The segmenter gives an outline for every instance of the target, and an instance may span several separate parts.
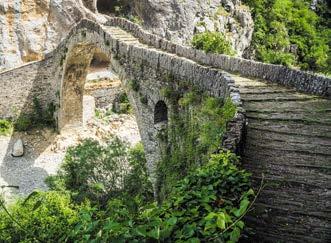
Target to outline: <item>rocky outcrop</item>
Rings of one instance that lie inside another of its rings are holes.
[[[0,34],[1,38],[0,45],[0,71],[6,69],[18,66],[23,63],[42,59],[45,53],[52,51],[58,44],[62,38],[66,36],[71,27],[83,18],[97,19],[97,17],[84,7],[83,3],[79,0],[2,0],[0,3]],[[99,21],[103,20],[100,16]]]
[[[228,38],[237,52],[237,56],[242,56],[250,44],[252,36],[254,23],[248,7],[242,4],[240,0],[211,0],[207,1],[185,0],[161,0],[157,1],[153,0],[136,0],[134,8],[137,15],[143,20],[143,24],[145,28],[154,33],[180,44],[188,44],[195,33],[206,31],[219,31],[224,33]]]
[[[60,41],[68,32],[73,25],[83,18],[88,18],[102,23],[106,20],[101,14],[97,14],[96,7],[100,5],[99,0],[4,0],[0,2],[0,34],[1,38],[0,47],[0,71],[10,68],[19,66],[24,63],[42,59],[44,55],[54,49]],[[253,21],[251,17],[249,9],[238,0],[214,0],[204,1],[188,0],[184,1],[180,0],[134,0],[132,3],[132,10],[143,20],[143,24],[145,28],[154,33],[180,44],[189,44],[194,33],[206,31],[220,31],[225,33],[240,57],[250,44],[253,28]]]

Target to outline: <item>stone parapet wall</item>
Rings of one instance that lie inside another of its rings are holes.
[[[197,50],[184,46],[173,43],[158,36],[147,32],[140,27],[140,26],[122,18],[112,18],[108,17],[107,25],[118,26],[128,31],[143,42],[156,48],[188,58],[204,65],[222,69],[229,72],[234,72],[247,77],[255,78],[277,83],[291,87],[294,87],[296,90],[308,93],[324,96],[330,98],[331,92],[331,78],[308,72],[293,69],[280,65],[268,64],[240,58],[216,54],[207,54],[201,50]]]
[[[33,100],[37,100],[45,107],[51,102],[55,102],[55,94],[53,93],[53,89],[55,81],[51,71],[54,65],[53,60],[54,59],[48,58],[41,61],[34,62],[0,73],[0,118],[16,119],[22,114],[30,114],[33,110]]]

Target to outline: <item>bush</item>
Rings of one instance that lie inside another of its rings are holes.
[[[138,145],[130,150],[125,143],[115,137],[107,146],[102,146],[96,141],[89,139],[85,140],[80,144],[75,147],[68,148],[65,158],[58,175],[49,177],[47,180],[49,187],[54,190],[64,191],[67,190],[72,192],[73,196],[76,201],[83,201],[86,199],[93,201],[100,205],[105,205],[110,198],[124,196],[132,198],[137,195],[141,195],[145,198],[151,198],[152,192],[152,186],[148,179],[145,156],[142,145]]]
[[[238,242],[244,228],[243,217],[249,209],[250,201],[254,193],[250,188],[249,179],[250,175],[236,166],[238,162],[236,156],[228,152],[213,155],[207,164],[192,171],[175,185],[170,195],[160,206],[150,201],[150,196],[144,197],[145,193],[144,188],[148,186],[149,182],[146,178],[146,169],[141,163],[144,159],[142,147],[139,145],[130,152],[132,170],[132,174],[124,180],[127,189],[125,194],[111,196],[106,204],[101,207],[93,200],[94,207],[90,206],[86,198],[84,204],[77,204],[76,200],[72,201],[69,191],[55,192],[34,193],[24,201],[20,200],[8,209],[8,213],[4,209],[0,211],[0,240],[7,242],[101,242]],[[104,155],[102,152],[96,159],[103,159]],[[93,152],[91,147],[86,153]],[[87,155],[75,154],[86,158]]]
[[[15,122],[14,126],[17,131],[26,131],[32,128],[40,126],[44,126],[55,127],[55,121],[53,116],[56,109],[55,105],[53,103],[49,103],[45,109],[41,106],[40,101],[35,97],[34,96],[33,103],[33,112],[30,114],[26,114],[22,113]]]
[[[311,0],[265,0],[261,1],[249,0],[244,0],[252,9],[253,16],[255,25],[252,44],[256,51],[256,58],[261,61],[265,62],[290,66],[297,66],[304,69],[327,73],[331,74],[331,49],[330,45],[331,33],[330,25],[331,15],[326,4],[327,1],[319,1],[315,12],[310,8]]]
[[[132,108],[129,101],[128,97],[126,93],[120,93],[116,98],[114,101],[112,109],[113,112],[121,114],[128,114],[132,112]]]
[[[2,209],[0,206],[0,242],[62,242],[69,233],[70,229],[79,222],[78,214],[81,209],[89,209],[88,205],[82,206],[73,205],[70,197],[68,193],[48,192],[34,192],[25,200],[20,200],[8,208],[11,217],[6,213],[2,200]]]
[[[140,88],[140,85],[138,80],[134,79],[135,80],[131,80],[129,84],[133,91],[134,90],[136,92],[138,92]]]
[[[250,200],[254,193],[250,188],[249,174],[233,165],[238,162],[236,156],[230,153],[221,153],[213,156],[207,164],[192,172],[186,177],[178,182],[170,196],[160,207],[155,204],[141,205],[140,211],[136,214],[131,214],[126,205],[125,200],[119,198],[110,200],[107,207],[107,215],[99,216],[98,220],[92,219],[96,214],[89,212],[88,216],[81,217],[82,219],[71,233],[70,241],[86,242],[90,241],[123,242],[237,242],[241,236],[244,226],[242,218],[249,209]]]
[[[110,197],[116,195],[122,188],[124,177],[128,169],[127,154],[128,147],[116,138],[106,147],[101,146],[98,142],[90,139],[85,140],[80,144],[78,146],[69,148],[67,152],[59,173],[55,181],[49,178],[48,181],[54,184],[49,184],[53,190],[58,188],[53,187],[56,180],[58,185],[64,185],[66,190],[71,190],[74,194],[74,198],[79,201],[83,201],[87,198],[104,204]]]
[[[6,120],[2,119],[0,119],[0,135],[5,135],[3,136],[10,134],[12,132],[13,126],[11,122],[11,121]]]
[[[230,43],[221,32],[210,32],[206,31],[208,32],[201,33],[194,35],[192,42],[193,47],[197,49],[203,50],[207,53],[211,53],[222,54],[231,55],[231,56],[235,55],[235,52],[232,47]]]
[[[238,163],[236,156],[228,152],[217,154],[212,156],[208,163],[192,172],[177,184],[168,198],[163,204],[161,208],[146,209],[141,215],[145,221],[143,225],[138,226],[139,232],[146,232],[145,237],[149,237],[154,240],[160,240],[164,242],[238,242],[245,223],[240,219],[246,212],[248,208],[250,198],[254,193],[250,188],[249,174],[243,170],[238,169],[234,164]]]
[[[158,165],[157,171],[158,175],[157,184],[157,191],[160,201],[167,197],[167,194],[172,191],[172,186],[180,179],[187,175],[189,171],[198,167],[207,162],[211,154],[215,153],[220,147],[226,128],[227,123],[233,118],[236,112],[236,107],[229,98],[225,103],[221,100],[196,91],[192,91],[186,93],[183,97],[178,100],[178,112],[171,118],[172,122],[169,128],[168,135],[169,139],[168,144],[170,145]]]
[[[15,121],[14,126],[15,130],[20,131],[26,131],[33,127],[33,122],[31,118],[31,116],[25,114],[21,114],[18,119]]]

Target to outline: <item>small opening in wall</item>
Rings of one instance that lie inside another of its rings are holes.
[[[167,122],[168,120],[168,110],[167,106],[164,101],[158,101],[156,105],[155,104],[154,117],[154,124],[160,123],[163,122]]]

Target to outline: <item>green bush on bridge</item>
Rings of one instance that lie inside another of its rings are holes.
[[[208,32],[205,32],[194,35],[192,42],[192,44],[194,48],[202,50],[208,53],[224,54],[233,56],[235,53],[230,43],[221,32],[212,32],[206,31]]]

